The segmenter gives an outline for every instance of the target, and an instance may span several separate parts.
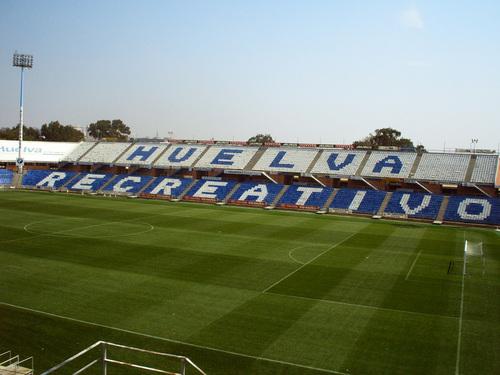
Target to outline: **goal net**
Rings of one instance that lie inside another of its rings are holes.
[[[485,271],[485,259],[483,249],[483,242],[478,242],[466,240],[465,243],[465,251],[464,255],[465,267],[465,273],[468,275],[483,275]]]
[[[483,242],[478,242],[466,240],[464,246],[464,254],[462,259],[458,259],[450,260],[448,267],[448,274],[461,275],[484,275],[485,269],[485,259],[483,251]]]

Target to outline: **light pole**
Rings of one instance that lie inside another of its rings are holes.
[[[474,138],[471,141],[471,142],[473,146],[473,150],[472,150],[475,155],[476,150],[476,146],[478,142],[478,139]]]
[[[16,161],[16,164],[18,168],[18,173],[22,175],[24,162],[22,156],[23,127],[24,124],[23,117],[23,95],[24,73],[24,68],[31,69],[33,64],[33,55],[19,54],[16,52],[13,56],[13,66],[22,68],[21,69],[20,98],[20,110],[19,133],[19,144],[18,157]]]

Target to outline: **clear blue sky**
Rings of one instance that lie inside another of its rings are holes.
[[[99,119],[121,118],[130,125],[135,136],[165,136],[172,130],[177,137],[192,138],[245,139],[259,132],[271,133],[277,140],[327,143],[352,142],[378,127],[391,126],[401,130],[405,135],[431,148],[468,147],[472,136],[479,138],[479,147],[497,149],[500,141],[500,1],[249,1],[38,1],[0,0],[0,127],[17,124],[19,72],[10,65],[13,51],[35,54],[34,69],[26,74],[26,124],[34,126],[53,120],[82,126]]]

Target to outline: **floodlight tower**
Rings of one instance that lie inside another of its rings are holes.
[[[24,125],[23,116],[23,95],[24,73],[24,69],[31,69],[33,64],[33,55],[19,54],[16,52],[13,56],[13,66],[22,68],[21,69],[20,98],[20,110],[19,133],[19,144],[18,157],[16,161],[16,164],[18,168],[18,173],[22,174],[23,170],[24,160],[22,157],[23,126]]]

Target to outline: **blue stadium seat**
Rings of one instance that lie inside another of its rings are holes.
[[[232,189],[236,183],[235,181],[225,181],[215,180],[201,179],[187,192],[186,197],[196,198],[201,199],[213,199],[217,201],[223,201],[227,195]]]
[[[76,172],[66,171],[39,170],[28,170],[24,176],[23,175],[22,184],[23,186],[32,187],[37,187],[58,189],[65,185],[67,182],[77,174]]]
[[[282,190],[283,186],[282,184],[264,183],[259,184],[257,183],[241,183],[236,191],[230,199],[235,201],[250,202],[261,202],[267,205],[272,204],[278,193]]]
[[[336,209],[350,210],[358,213],[373,214],[377,213],[384,199],[386,192],[384,191],[368,190],[346,189],[340,189],[337,193],[329,208]]]
[[[278,206],[285,205],[294,205],[308,207],[318,208],[322,208],[328,198],[331,194],[333,190],[332,188],[324,187],[312,187],[296,185],[291,185],[287,190],[278,203]]]
[[[170,196],[176,198],[186,189],[193,180],[189,178],[160,177],[159,177],[145,189],[144,193],[148,194],[164,196]]]
[[[110,179],[116,176],[112,174],[94,173],[83,173],[77,177],[76,181],[72,181],[68,189],[72,190],[81,191],[91,191],[95,192],[101,189]]]
[[[426,194],[417,192],[408,193],[398,192],[394,192],[385,210],[386,213],[401,214],[405,214],[411,217],[426,219],[435,219],[437,216],[443,200],[443,196],[439,195]]]
[[[500,224],[500,198],[495,198],[454,196],[449,199],[448,206],[445,213],[444,220],[447,221],[472,223],[489,224]]]
[[[103,190],[107,192],[126,193],[136,194],[154,177],[150,176],[138,176],[123,174],[116,176],[111,183],[106,186]]]
[[[13,172],[10,170],[4,169],[0,169],[0,185],[9,185],[12,183],[13,177]]]

